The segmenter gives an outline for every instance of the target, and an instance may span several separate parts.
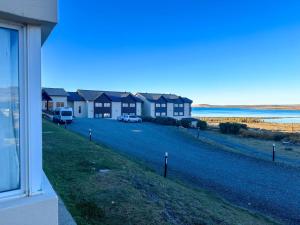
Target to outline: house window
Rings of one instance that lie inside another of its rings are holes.
[[[2,28],[0,26],[0,105],[0,122],[1,126],[0,133],[0,193],[8,191],[16,190],[21,188],[20,154],[21,156],[20,147],[20,119],[19,121],[20,113],[19,84],[19,31],[17,30]]]
[[[183,112],[179,112],[179,115],[182,116],[185,114]]]
[[[81,114],[82,110],[80,105],[78,108],[78,113]]]
[[[157,108],[161,106],[159,103],[156,103],[156,106]]]
[[[124,103],[123,102],[122,107],[128,107],[128,103]]]
[[[130,103],[130,107],[133,108],[135,107],[135,103]]]
[[[135,113],[131,113],[128,115],[132,116],[135,116]]]
[[[164,102],[162,105],[161,103],[161,107],[164,107],[165,109],[166,105]]]
[[[97,103],[99,102],[95,103],[95,107],[102,107],[102,103]]]
[[[49,110],[53,110],[53,102],[48,102],[48,108]]]
[[[111,116],[111,114],[109,113],[104,113],[103,116],[105,118],[110,118]]]
[[[156,116],[160,116],[160,113],[158,112],[155,113]]]
[[[56,102],[56,106],[57,108],[60,107],[64,107],[64,102]]]
[[[166,113],[165,112],[161,112],[161,116],[166,116]]]
[[[174,104],[174,107],[178,107],[178,104]]]
[[[183,104],[179,104],[179,107],[183,107]]]
[[[103,116],[103,114],[95,114],[95,118],[102,118]]]
[[[174,116],[178,116],[178,112],[174,112]]]
[[[110,107],[111,104],[109,103],[104,103],[104,107]]]
[[[124,113],[121,115],[126,116],[128,115],[128,113]]]

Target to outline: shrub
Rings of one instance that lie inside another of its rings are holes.
[[[181,119],[180,122],[182,127],[186,128],[190,128],[191,126],[191,120],[185,119]]]
[[[247,129],[247,125],[245,124],[236,123],[232,123],[226,122],[228,123],[221,123],[219,124],[220,130],[222,133],[231,134],[237,134],[239,133],[241,129]]]
[[[154,118],[150,116],[144,116],[142,117],[141,117],[144,122],[154,122],[155,118]]]
[[[197,128],[199,128],[201,130],[206,130],[207,128],[207,122],[206,121],[198,120],[197,124]]]
[[[177,120],[173,118],[169,117],[156,117],[154,120],[155,123],[165,125],[176,126],[177,124]]]

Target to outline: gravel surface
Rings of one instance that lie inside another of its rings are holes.
[[[92,128],[93,140],[113,148],[122,153],[135,158],[141,160],[162,175],[163,169],[164,152],[169,152],[169,176],[173,178],[179,178],[190,183],[217,193],[229,201],[252,210],[258,211],[262,213],[279,219],[286,224],[300,224],[300,169],[292,167],[286,167],[280,164],[269,162],[226,151],[219,147],[202,142],[196,139],[191,135],[175,127],[162,126],[149,123],[135,124],[123,123],[116,121],[101,119],[77,119],[67,128],[72,130],[88,137],[88,130]]]

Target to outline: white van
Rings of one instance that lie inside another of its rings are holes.
[[[73,112],[72,108],[68,107],[58,107],[60,108],[56,108],[54,112],[53,118],[53,122],[66,123],[72,123],[73,119]]]

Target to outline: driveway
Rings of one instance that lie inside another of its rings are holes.
[[[120,152],[134,158],[141,160],[161,174],[163,170],[163,160],[165,151],[169,153],[169,176],[173,178],[179,178],[189,182],[199,187],[207,189],[217,193],[229,201],[239,205],[279,219],[286,224],[300,224],[300,170],[293,167],[286,167],[282,165],[253,158],[230,152],[224,151],[220,148],[200,141],[188,134],[175,127],[162,126],[149,123],[135,124],[129,124],[116,121],[101,119],[76,119],[73,124],[68,128],[83,135],[88,136],[88,130],[92,128],[93,134],[93,140],[111,147]]]

